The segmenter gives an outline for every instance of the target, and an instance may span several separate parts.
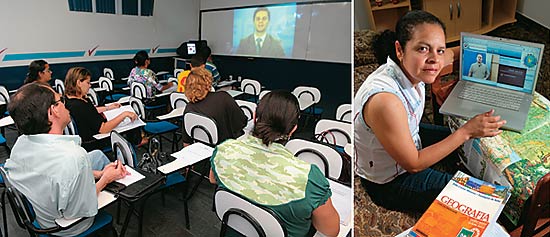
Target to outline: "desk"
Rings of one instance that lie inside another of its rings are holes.
[[[331,189],[332,193],[332,197],[331,197],[333,205],[340,216],[340,230],[337,237],[345,237],[351,230],[353,226],[352,217],[352,208],[353,196],[351,188],[349,187],[328,179]],[[317,237],[321,237],[326,236],[318,232],[313,236]]]
[[[226,90],[228,91],[224,91],[227,92],[232,98],[233,96],[233,98],[243,94],[243,92],[242,91],[232,90]]]
[[[5,117],[1,119],[0,120],[0,127],[4,127],[7,126],[12,125],[14,124],[14,120],[10,117],[12,116],[9,116]]]
[[[113,129],[114,130],[120,133],[133,129],[138,127],[145,126],[145,124],[139,117],[134,121],[129,123],[121,122],[118,126]],[[135,112],[133,109],[130,105],[126,105],[119,108],[103,112],[105,116],[108,121],[109,121],[123,112],[127,111],[134,112]],[[106,133],[102,134],[97,134],[93,136],[94,138],[98,140],[106,138],[110,136],[110,133]]]
[[[97,200],[98,198],[98,210],[117,200],[117,197],[113,194],[109,192],[105,191],[101,191],[98,195]],[[64,219],[56,219],[55,222],[60,226],[65,228],[73,224],[83,218],[68,219],[62,218]]]
[[[185,107],[179,107],[174,109],[170,112],[168,114],[157,116],[157,119],[162,120],[166,120],[175,118],[184,116],[183,115],[183,113],[185,109]]]
[[[522,212],[525,202],[532,194],[537,182],[546,174],[550,172],[550,113],[546,106],[550,106],[550,102],[536,92],[529,111],[529,117],[524,130],[520,133],[505,131],[498,136],[489,138],[473,139],[466,142],[459,151],[462,161],[475,176],[484,180],[511,187],[511,196],[502,213],[514,224],[517,224]],[[451,129],[456,129],[466,121],[453,117],[447,117]]]
[[[118,195],[118,197],[129,204],[128,212],[127,213],[119,236],[123,237],[126,231],[132,214],[135,210],[137,201],[143,200],[144,202],[140,207],[138,211],[139,218],[138,229],[138,236],[141,236],[142,232],[143,220],[143,215],[145,204],[145,202],[149,196],[153,194],[157,187],[161,185],[164,182],[165,178],[163,175],[144,172],[140,170],[136,169],[135,170],[146,177],[120,190],[114,186],[109,185],[104,189],[109,191]]]

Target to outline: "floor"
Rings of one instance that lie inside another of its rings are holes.
[[[146,203],[143,231],[143,236],[180,236],[184,237],[203,236],[219,236],[221,223],[217,216],[213,210],[213,198],[215,187],[206,180],[203,180],[195,194],[189,202],[190,229],[186,229],[185,222],[183,202],[181,198],[181,186],[168,189],[165,195],[165,206],[162,205],[161,193],[155,194],[148,199]],[[17,225],[12,213],[11,208],[8,208],[8,236],[28,236],[28,233]],[[308,139],[313,137],[313,128],[310,122],[309,125],[305,126],[296,133],[294,137],[304,138]],[[138,222],[137,218],[134,214],[131,218],[130,224],[125,236],[137,236],[137,228]],[[12,129],[6,129],[6,138],[11,148],[17,137],[17,132]],[[118,233],[121,232],[123,219],[127,209],[122,205],[120,224],[117,224],[117,218],[114,219],[115,227]],[[116,216],[116,204],[114,203],[104,209],[114,217]],[[3,163],[8,157],[7,151],[0,146],[0,162]],[[111,236],[110,232],[104,231],[98,236]],[[198,177],[194,176],[191,180],[192,184],[197,181]],[[143,149],[138,149],[138,158],[143,153]],[[172,147],[167,144],[162,147]]]

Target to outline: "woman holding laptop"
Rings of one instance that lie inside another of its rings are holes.
[[[444,65],[446,45],[445,26],[437,17],[425,11],[410,11],[396,23],[396,32],[386,31],[377,39],[374,45],[378,59],[388,60],[368,77],[357,92],[354,101],[354,120],[356,159],[356,172],[361,178],[362,184],[374,202],[389,209],[421,211],[426,210],[453,175],[434,170],[430,167],[450,154],[466,141],[472,138],[495,136],[501,133],[500,127],[506,123],[498,116],[493,116],[493,110],[477,115],[452,134],[448,131],[437,129],[442,138],[437,138],[427,130],[421,130],[420,122],[423,113],[425,100],[425,84],[432,84]],[[429,144],[428,140],[434,140],[434,144]]]

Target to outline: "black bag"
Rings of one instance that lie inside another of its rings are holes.
[[[146,172],[152,173],[156,173],[158,172],[157,168],[174,160],[174,158],[169,155],[165,152],[160,152],[160,143],[158,139],[152,138],[149,143],[149,152],[144,152],[143,156],[138,165],[138,168]]]

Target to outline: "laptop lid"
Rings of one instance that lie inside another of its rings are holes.
[[[463,80],[512,90],[529,94],[533,94],[535,89],[542,60],[544,45],[536,43],[508,39],[467,33],[462,32],[461,37],[460,66],[460,79]]]

